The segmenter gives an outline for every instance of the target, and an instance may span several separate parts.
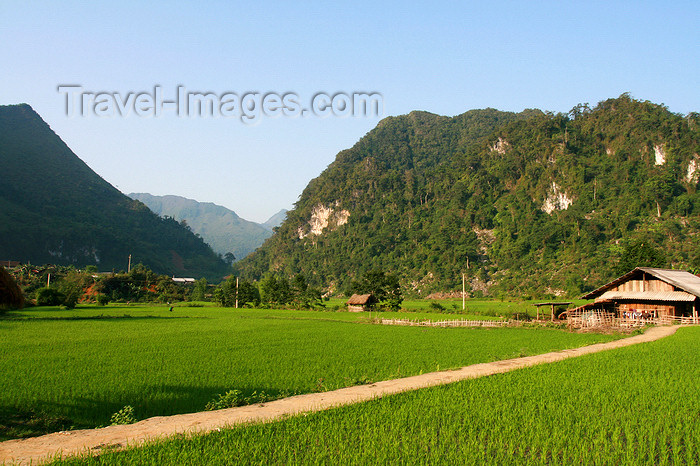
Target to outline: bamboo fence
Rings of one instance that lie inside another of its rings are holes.
[[[434,321],[424,320],[422,321],[406,319],[384,319],[380,319],[382,325],[420,326],[421,327],[501,327],[509,325],[509,321],[489,320],[474,320],[460,319],[454,320]]]

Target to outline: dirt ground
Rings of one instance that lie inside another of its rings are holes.
[[[671,335],[678,329],[674,327],[652,327],[643,334],[607,343],[594,344],[589,346],[526,357],[472,365],[455,370],[444,371],[350,387],[328,392],[299,395],[261,404],[220,410],[151,418],[132,424],[93,429],[59,432],[27,439],[11,440],[0,443],[0,462],[8,464],[36,464],[60,456],[68,456],[86,453],[97,454],[104,449],[118,449],[177,434],[196,434],[219,429],[236,424],[274,420],[304,412],[317,411],[364,401],[396,393],[501,373],[535,365],[554,362],[569,358],[656,340]]]

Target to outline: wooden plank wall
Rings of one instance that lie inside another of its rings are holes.
[[[650,303],[641,303],[620,303],[618,306],[620,313],[630,310],[645,311],[645,310],[651,312],[656,311],[656,316],[659,317],[667,316],[671,316],[675,315],[675,306],[671,305],[666,305]]]
[[[645,281],[643,280],[629,280],[610,290],[624,292],[641,292],[645,291],[656,292],[674,291],[674,286],[658,279],[650,278]]]

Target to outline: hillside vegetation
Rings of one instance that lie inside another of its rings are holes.
[[[140,202],[130,199],[100,177],[75,155],[30,106],[22,105],[0,106],[0,163],[3,178],[0,187],[0,259],[40,264],[47,263],[78,266],[97,265],[100,270],[127,269],[128,255],[132,255],[133,263],[140,262],[161,273],[219,278],[226,274],[227,267],[203,240],[172,218],[160,218]]]
[[[421,112],[386,119],[348,150],[342,151],[321,175],[309,183],[285,221],[263,247],[237,265],[245,277],[257,278],[272,270],[286,276],[301,273],[334,290],[346,290],[351,280],[368,270],[378,268],[398,273],[409,291],[421,296],[429,292],[461,289],[461,273],[466,273],[471,294],[576,294],[599,285],[631,265],[700,268],[700,199],[696,191],[700,173],[699,114],[677,115],[662,105],[635,100],[626,95],[599,103],[595,108],[580,104],[567,115],[528,110],[517,114],[490,109],[470,111],[452,118]]]

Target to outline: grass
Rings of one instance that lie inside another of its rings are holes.
[[[2,439],[36,435],[49,431],[107,425],[112,415],[128,405],[133,407],[136,419],[204,410],[207,403],[229,390],[240,390],[243,397],[262,392],[272,396],[319,391],[477,363],[544,352],[610,340],[616,336],[573,334],[550,328],[457,329],[417,328],[355,324],[366,317],[349,313],[251,309],[239,310],[215,308],[177,307],[170,313],[167,306],[144,307],[134,306],[90,307],[67,310],[37,308],[11,313],[0,321],[3,349],[0,361],[0,435]]]
[[[698,464],[700,460],[700,399],[697,388],[700,372],[697,356],[700,352],[700,328],[680,328],[676,335],[658,341],[473,380],[391,396],[373,401],[271,423],[243,426],[190,438],[180,437],[121,452],[106,453],[98,458],[70,459],[69,464],[497,464]]]

